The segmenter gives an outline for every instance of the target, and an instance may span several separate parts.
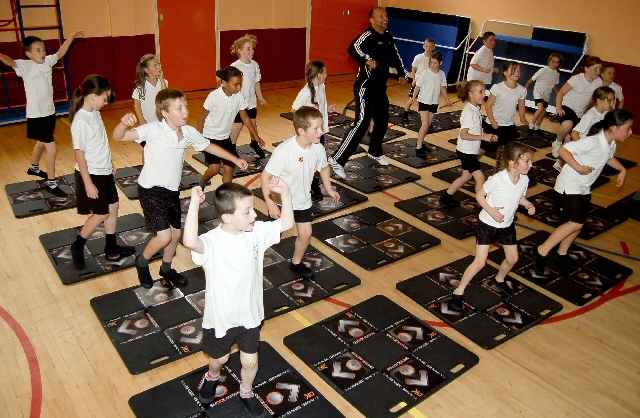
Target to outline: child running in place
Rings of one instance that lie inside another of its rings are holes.
[[[602,85],[611,88],[615,93],[615,97],[618,103],[614,103],[614,108],[622,109],[624,104],[624,97],[622,91],[622,87],[618,84],[613,81],[615,77],[615,69],[612,64],[603,65],[602,70],[601,77],[603,81]]]
[[[336,105],[328,106],[327,101],[325,83],[327,76],[327,71],[326,66],[323,61],[317,60],[312,60],[307,63],[305,73],[307,83],[298,94],[292,105],[292,109],[294,112],[303,106],[309,106],[314,107],[321,112],[323,119],[323,134],[329,131],[329,114],[336,111]],[[315,201],[324,199],[319,184],[319,173],[316,172],[311,184],[311,198]],[[320,143],[324,146],[324,134],[321,138]]]
[[[61,46],[55,54],[47,56],[44,41],[38,37],[30,36],[23,38],[22,45],[28,60],[19,59],[15,60],[5,55],[0,53],[0,62],[15,69],[16,75],[23,79],[26,96],[27,137],[36,141],[32,154],[31,167],[27,170],[27,174],[47,180],[47,191],[55,196],[66,198],[67,194],[56,184],[55,173],[55,164],[57,152],[57,147],[53,136],[56,123],[55,107],[53,99],[54,94],[52,82],[52,67],[65,56],[71,44],[75,38],[84,36],[83,31],[77,31],[72,34]],[[45,149],[48,151],[45,161],[47,172],[40,169],[40,160]]]
[[[253,194],[247,187],[233,183],[226,183],[216,189],[214,197],[214,207],[222,222],[219,227],[198,236],[198,218],[199,206],[205,199],[202,188],[197,186],[193,189],[184,228],[184,245],[191,250],[192,261],[204,268],[206,284],[203,323],[203,350],[209,357],[209,369],[200,380],[198,398],[204,405],[214,401],[222,367],[227,363],[233,343],[237,343],[240,351],[241,377],[239,398],[251,416],[264,416],[264,410],[260,402],[255,398],[252,388],[258,369],[258,352],[260,336],[260,326],[264,318],[263,289],[263,264],[264,252],[272,245],[280,242],[280,234],[293,226],[294,218],[290,191],[285,181],[273,177],[268,188],[282,197],[281,219],[270,222],[257,222]]]
[[[458,85],[457,97],[463,102],[467,102],[460,116],[461,127],[457,141],[456,154],[461,161],[462,173],[460,177],[456,179],[440,198],[439,203],[446,206],[457,206],[461,204],[453,198],[453,194],[473,177],[476,181],[476,193],[485,181],[478,159],[480,151],[481,140],[495,142],[499,138],[494,134],[484,133],[482,127],[482,117],[480,111],[481,105],[484,101],[485,92],[484,83],[478,80],[472,80]]]
[[[259,136],[246,110],[247,105],[241,90],[243,83],[243,76],[241,71],[235,67],[231,66],[215,72],[221,80],[221,86],[208,95],[203,105],[204,109],[200,115],[197,128],[205,137],[237,158],[238,156],[235,146],[230,137],[234,123],[234,119],[238,113],[254,139],[264,146],[264,142]],[[223,159],[216,156],[207,156],[209,166],[201,178],[199,185],[204,189],[207,183],[216,175],[220,173],[221,163],[225,166],[222,183],[232,182],[234,170],[235,160]]]
[[[429,38],[424,41],[423,47],[425,52],[415,56],[412,65],[411,77],[412,83],[409,94],[409,100],[406,105],[402,117],[404,122],[409,122],[409,111],[414,101],[414,91],[416,84],[417,77],[426,69],[429,68],[431,56],[431,53],[436,49],[436,43],[433,38]]]
[[[104,253],[107,261],[115,261],[135,253],[135,247],[117,245],[116,233],[119,199],[114,178],[114,169],[106,129],[99,111],[104,105],[115,100],[113,89],[108,80],[100,75],[89,75],[74,92],[71,103],[69,116],[72,123],[71,127],[72,139],[76,159],[75,176],[77,207],[78,214],[89,215],[71,248],[72,261],[79,270],[85,267],[84,251],[85,243],[95,228],[104,223],[106,242]]]
[[[563,56],[559,53],[552,53],[548,60],[548,66],[540,68],[525,85],[526,90],[535,82],[534,91],[534,102],[537,107],[536,111],[529,126],[529,130],[539,130],[546,114],[546,110],[548,106],[552,90],[558,93],[559,74],[558,70],[563,64]]]
[[[155,97],[159,91],[168,87],[168,81],[165,79],[158,57],[152,54],[145,54],[140,60],[136,68],[136,79],[135,86],[132,97],[134,100],[134,109],[140,125],[160,120],[156,113]],[[146,145],[144,141],[139,144],[143,147]],[[143,154],[143,164],[144,162],[144,152]]]
[[[281,217],[281,211],[278,207],[269,193],[269,186],[272,178],[276,177],[284,180],[291,188],[295,222],[298,234],[295,244],[294,254],[290,264],[290,269],[306,279],[314,278],[314,273],[301,261],[309,244],[312,232],[312,215],[310,190],[311,182],[315,172],[319,171],[325,189],[334,202],[339,202],[340,194],[333,189],[330,180],[330,171],[324,146],[319,142],[322,135],[323,118],[321,112],[313,107],[303,106],[294,113],[293,123],[296,135],[286,140],[275,149],[261,176],[262,191],[268,208],[269,216],[275,219]]]
[[[528,185],[528,173],[532,165],[532,160],[535,150],[531,147],[518,142],[511,142],[498,150],[497,161],[497,173],[491,176],[487,180],[476,193],[476,199],[483,209],[479,215],[479,222],[476,228],[476,254],[474,260],[466,269],[458,287],[454,290],[449,306],[453,309],[459,311],[464,310],[463,295],[466,287],[477,273],[484,268],[491,245],[497,242],[504,248],[505,257],[495,277],[496,285],[505,296],[511,296],[514,292],[504,280],[518,260],[516,231],[513,222],[515,212],[519,205],[524,206],[530,215],[535,215],[535,206],[525,198]]]
[[[557,114],[560,118],[560,126],[557,133],[557,138],[552,144],[552,153],[554,158],[558,158],[558,153],[560,148],[572,130],[574,126],[578,124],[591,98],[594,91],[603,84],[602,80],[599,76],[602,65],[602,61],[598,57],[592,56],[585,60],[584,66],[578,69],[582,72],[571,77],[560,90],[556,97],[556,110]]]
[[[491,83],[493,73],[498,73],[498,68],[494,67],[494,58],[493,49],[496,44],[496,38],[495,33],[488,31],[483,34],[483,46],[476,51],[470,62],[470,66],[468,70],[467,80],[480,80],[488,87]]]
[[[506,61],[503,65],[503,73],[504,81],[491,86],[490,95],[485,108],[487,115],[487,122],[491,125],[490,129],[498,136],[498,141],[494,144],[486,142],[481,145],[483,151],[495,151],[498,145],[505,145],[510,142],[517,140],[518,135],[514,120],[517,108],[520,121],[523,125],[528,126],[528,122],[525,116],[525,100],[527,92],[525,88],[518,84],[520,76],[520,64],[514,61]]]
[[[253,60],[254,52],[257,45],[257,37],[249,34],[247,34],[234,42],[231,48],[231,53],[239,58],[239,59],[230,65],[242,71],[243,79],[241,92],[245,99],[247,105],[246,110],[249,117],[254,128],[257,133],[257,102],[256,97],[262,106],[268,105],[262,94],[260,85],[261,75],[259,66],[257,62]],[[239,112],[235,117],[233,128],[230,137],[233,144],[235,144],[243,127],[244,122]],[[252,134],[250,144],[251,148],[256,152],[260,158],[265,158],[265,154],[261,147],[265,143],[259,143],[258,138]]]
[[[416,156],[420,158],[426,158],[427,151],[423,146],[424,139],[433,121],[434,117],[438,110],[441,94],[445,98],[448,107],[451,107],[446,88],[447,82],[445,73],[440,69],[442,64],[442,55],[439,51],[431,52],[428,68],[419,74],[411,100],[412,103],[417,97],[419,104],[419,110],[422,124],[418,134],[416,149]]]
[[[605,164],[607,164],[620,172],[617,179],[617,188],[621,187],[624,183],[627,171],[624,167],[614,156],[616,148],[616,141],[623,141],[632,134],[633,114],[620,108],[607,113],[603,120],[593,125],[587,137],[565,144],[559,151],[560,156],[566,163],[556,180],[555,190],[563,196],[563,205],[568,221],[554,230],[544,243],[537,248],[534,253],[534,267],[537,274],[545,274],[546,256],[559,244],[557,251],[553,253],[553,258],[572,270],[579,267],[567,252],[572,244],[578,236],[586,220],[591,200],[591,186],[600,174]]]
[[[244,170],[248,163],[217,145],[211,143],[194,128],[187,125],[189,113],[187,101],[183,92],[168,87],[156,95],[156,112],[162,116],[162,121],[150,122],[132,129],[126,129],[134,126],[138,120],[132,113],[126,114],[114,130],[113,135],[115,140],[143,142],[147,141],[144,149],[145,163],[138,179],[138,190],[140,203],[146,220],[146,228],[157,234],[148,243],[143,253],[136,258],[136,268],[141,285],[146,288],[153,287],[153,280],[149,268],[150,258],[163,249],[163,257],[159,275],[177,286],[187,285],[187,279],[171,267],[181,233],[180,204],[179,189],[184,159],[189,145],[198,151],[205,151],[234,162]]]

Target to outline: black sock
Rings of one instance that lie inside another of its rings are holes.
[[[105,250],[112,250],[117,248],[116,235],[115,233],[111,234],[105,234],[106,238],[106,241]]]
[[[137,262],[138,266],[144,268],[144,267],[148,267],[149,265],[150,260],[145,258],[143,255],[140,255],[137,260],[138,260]]]
[[[172,264],[173,263],[169,262],[162,261],[161,270],[162,272],[166,273],[170,271],[171,269]]]
[[[77,235],[76,241],[72,244],[76,247],[75,248],[79,250],[84,248],[87,239],[82,237],[81,235]]]

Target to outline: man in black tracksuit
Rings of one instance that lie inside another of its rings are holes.
[[[386,92],[386,85],[390,67],[395,68],[400,76],[400,83],[404,85],[408,74],[404,68],[391,34],[387,31],[388,23],[387,11],[383,8],[375,8],[369,14],[371,26],[349,46],[349,53],[360,65],[358,75],[354,85],[354,93],[356,105],[356,119],[354,125],[346,135],[333,157],[329,161],[335,173],[340,177],[345,178],[344,166],[357,147],[368,129],[372,117],[374,121],[374,126],[370,141],[368,156],[374,159],[381,165],[389,165],[382,151],[382,144],[389,120],[388,112],[389,102]]]

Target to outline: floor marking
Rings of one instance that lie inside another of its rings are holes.
[[[451,107],[456,104],[460,102],[461,102],[461,100],[457,100],[450,103],[451,106],[447,105],[444,105],[438,108],[440,109],[438,110],[442,109],[446,107]]]
[[[625,241],[620,241],[620,243],[622,250],[625,255],[630,255],[630,252],[628,247]]]
[[[259,178],[261,177],[261,174],[258,174],[250,180],[246,183],[245,182],[245,187],[247,187],[247,188],[254,182]]]
[[[415,408],[411,408],[408,412],[412,417],[417,418],[427,418],[427,416],[425,415],[414,407]]]
[[[416,181],[413,182],[413,183],[420,187],[429,191],[433,193],[433,192],[437,191],[435,190],[430,188]]]
[[[309,321],[296,311],[291,311],[288,313],[292,316],[300,323],[305,327],[308,327],[312,325]]]
[[[383,190],[382,189],[381,193],[386,195],[399,201],[402,201],[402,199],[390,193]]]

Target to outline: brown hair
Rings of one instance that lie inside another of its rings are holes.
[[[469,100],[469,96],[470,92],[474,90],[478,86],[484,89],[486,85],[482,81],[476,80],[470,80],[468,81],[459,83],[457,86],[457,96],[461,101],[466,102]]]
[[[530,154],[533,155],[535,151],[535,148],[516,141],[511,141],[507,145],[498,147],[496,155],[496,170],[500,171],[501,170],[508,167],[510,161],[516,161],[526,154]]]
[[[245,43],[250,42],[252,43],[254,48],[256,48],[257,44],[257,37],[253,35],[249,34],[245,34],[244,36],[236,40],[232,45],[230,49],[232,55],[236,55],[238,58],[240,55],[239,51],[241,50]]]
[[[443,60],[443,57],[441,52],[437,51],[433,51],[430,55],[430,58],[435,59],[440,62],[444,61]]]
[[[306,131],[311,125],[311,121],[319,118],[323,118],[322,113],[317,109],[313,107],[307,106],[302,106],[294,113],[293,120],[293,125],[297,135],[300,128]]]
[[[549,63],[553,57],[558,58],[559,62],[559,69],[564,63],[564,59],[563,55],[557,52],[553,52],[549,57],[548,62]]]
[[[326,66],[324,62],[319,60],[312,60],[307,63],[305,70],[306,81],[310,91],[311,95],[311,103],[317,106],[318,104],[316,100],[316,91],[314,86],[313,81],[318,75],[326,71]]]
[[[156,114],[159,120],[163,120],[162,111],[166,111],[172,103],[176,100],[186,98],[185,94],[181,91],[177,89],[171,88],[166,88],[159,91],[155,99],[156,110]]]
[[[502,72],[504,81],[505,79],[506,81],[507,77],[504,73],[508,71],[510,71],[510,75],[513,75],[516,70],[520,65],[518,62],[514,61],[505,61],[503,64],[503,68]]]
[[[86,77],[83,81],[80,87],[76,88],[73,94],[70,105],[69,116],[72,123],[74,118],[74,117],[77,112],[84,104],[84,98],[90,94],[101,95],[106,92],[108,92],[108,101],[111,102],[115,101],[116,96],[112,86],[106,78],[97,74],[93,74]]]
[[[594,90],[590,101],[588,105],[586,106],[584,111],[586,112],[596,105],[598,100],[608,100],[608,95],[612,94],[615,96],[614,90],[607,86],[601,86]]]
[[[150,60],[157,59],[159,58],[153,54],[144,54],[141,58],[136,67],[136,75],[135,88],[140,92],[140,96],[141,100],[145,100],[145,88],[146,74],[144,70],[148,68]]]
[[[244,186],[236,183],[231,182],[229,183],[224,183],[216,189],[214,193],[213,204],[217,215],[221,218],[221,215],[226,214],[233,214],[236,209],[236,202],[241,199],[253,196],[251,190]]]
[[[573,74],[577,74],[584,73],[586,68],[588,68],[594,65],[601,64],[602,64],[602,60],[599,57],[595,56],[588,56],[590,57],[586,58],[582,66],[578,67]]]

